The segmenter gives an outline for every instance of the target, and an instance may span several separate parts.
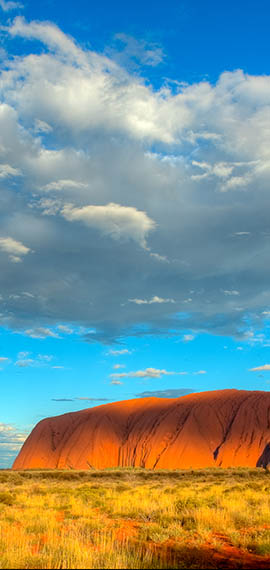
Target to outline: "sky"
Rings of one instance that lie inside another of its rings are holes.
[[[270,149],[269,2],[199,0],[132,2],[102,0],[98,3],[45,0],[21,2],[0,0],[0,468],[10,467],[28,433],[43,418],[115,401],[149,396],[176,397],[195,392],[221,389],[270,390],[270,225],[269,221]]]

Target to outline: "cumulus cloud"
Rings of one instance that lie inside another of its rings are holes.
[[[100,230],[103,235],[108,235],[117,240],[121,239],[132,239],[143,247],[146,248],[146,237],[150,230],[154,229],[156,223],[149,218],[145,212],[138,211],[136,208],[122,206],[113,202],[103,206],[89,205],[81,208],[77,208],[69,204],[65,205],[61,211],[61,213],[65,219],[71,222],[81,222],[90,227]]]
[[[32,40],[33,53],[22,55],[16,44],[16,57],[7,58],[0,80],[0,217],[1,307],[0,324],[38,339],[67,333],[56,326],[84,327],[83,339],[88,342],[102,342],[108,345],[122,344],[126,336],[157,335],[182,339],[183,335],[204,332],[236,337],[242,341],[267,343],[258,333],[270,304],[268,251],[269,247],[268,207],[270,172],[269,121],[270,76],[251,76],[240,70],[222,73],[214,84],[204,80],[187,85],[180,82],[171,89],[168,81],[158,90],[119,59],[83,48],[55,25],[48,22],[28,22],[19,16],[2,31],[12,49],[12,41]],[[155,58],[158,52],[144,55],[149,46],[136,46],[144,57]],[[131,51],[135,48],[130,39],[122,37],[122,45]],[[250,328],[254,333],[252,339],[246,335]],[[36,41],[42,42],[43,49],[36,48]]]
[[[29,248],[19,241],[17,241],[14,239],[10,237],[0,237],[0,251],[2,251],[8,254],[9,254],[9,258],[12,262],[16,263],[22,261],[22,256],[24,256],[30,252],[30,248]]]
[[[249,369],[251,371],[269,371],[270,369],[270,364],[266,364],[264,365],[263,365]]]

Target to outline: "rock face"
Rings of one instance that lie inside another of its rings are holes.
[[[270,392],[224,390],[192,394],[176,399],[146,398],[113,403],[45,419],[38,423],[24,444],[13,465],[13,469],[44,468],[73,468],[77,469],[102,468],[116,466],[140,466],[148,468],[193,468],[217,466],[266,466],[270,461]]]

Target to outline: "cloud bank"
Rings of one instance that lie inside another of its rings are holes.
[[[155,89],[145,80],[125,68],[125,59],[98,53],[82,48],[54,24],[16,17],[2,32],[11,50],[13,37],[22,42],[33,39],[42,44],[42,51],[7,58],[0,77],[0,235],[1,291],[0,324],[35,338],[57,337],[50,327],[77,325],[92,329],[84,337],[87,342],[121,343],[126,336],[161,335],[183,338],[185,331],[196,333],[203,331],[245,339],[251,327],[260,328],[270,311],[269,224],[269,193],[270,171],[269,130],[270,76],[249,76],[242,71],[224,72],[213,85],[207,81]],[[130,54],[139,53],[151,67],[161,60],[163,54],[154,46],[147,55],[127,37],[119,37]],[[11,9],[15,3],[1,1],[2,9]]]

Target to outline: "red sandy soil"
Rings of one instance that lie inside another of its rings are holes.
[[[270,392],[235,390],[223,390],[188,395],[177,399],[149,398],[130,400],[108,404],[43,420],[38,423],[24,444],[14,464],[13,469],[46,468],[67,468],[82,469],[124,466],[135,466],[156,469],[194,468],[240,466],[266,466],[270,461]]]

